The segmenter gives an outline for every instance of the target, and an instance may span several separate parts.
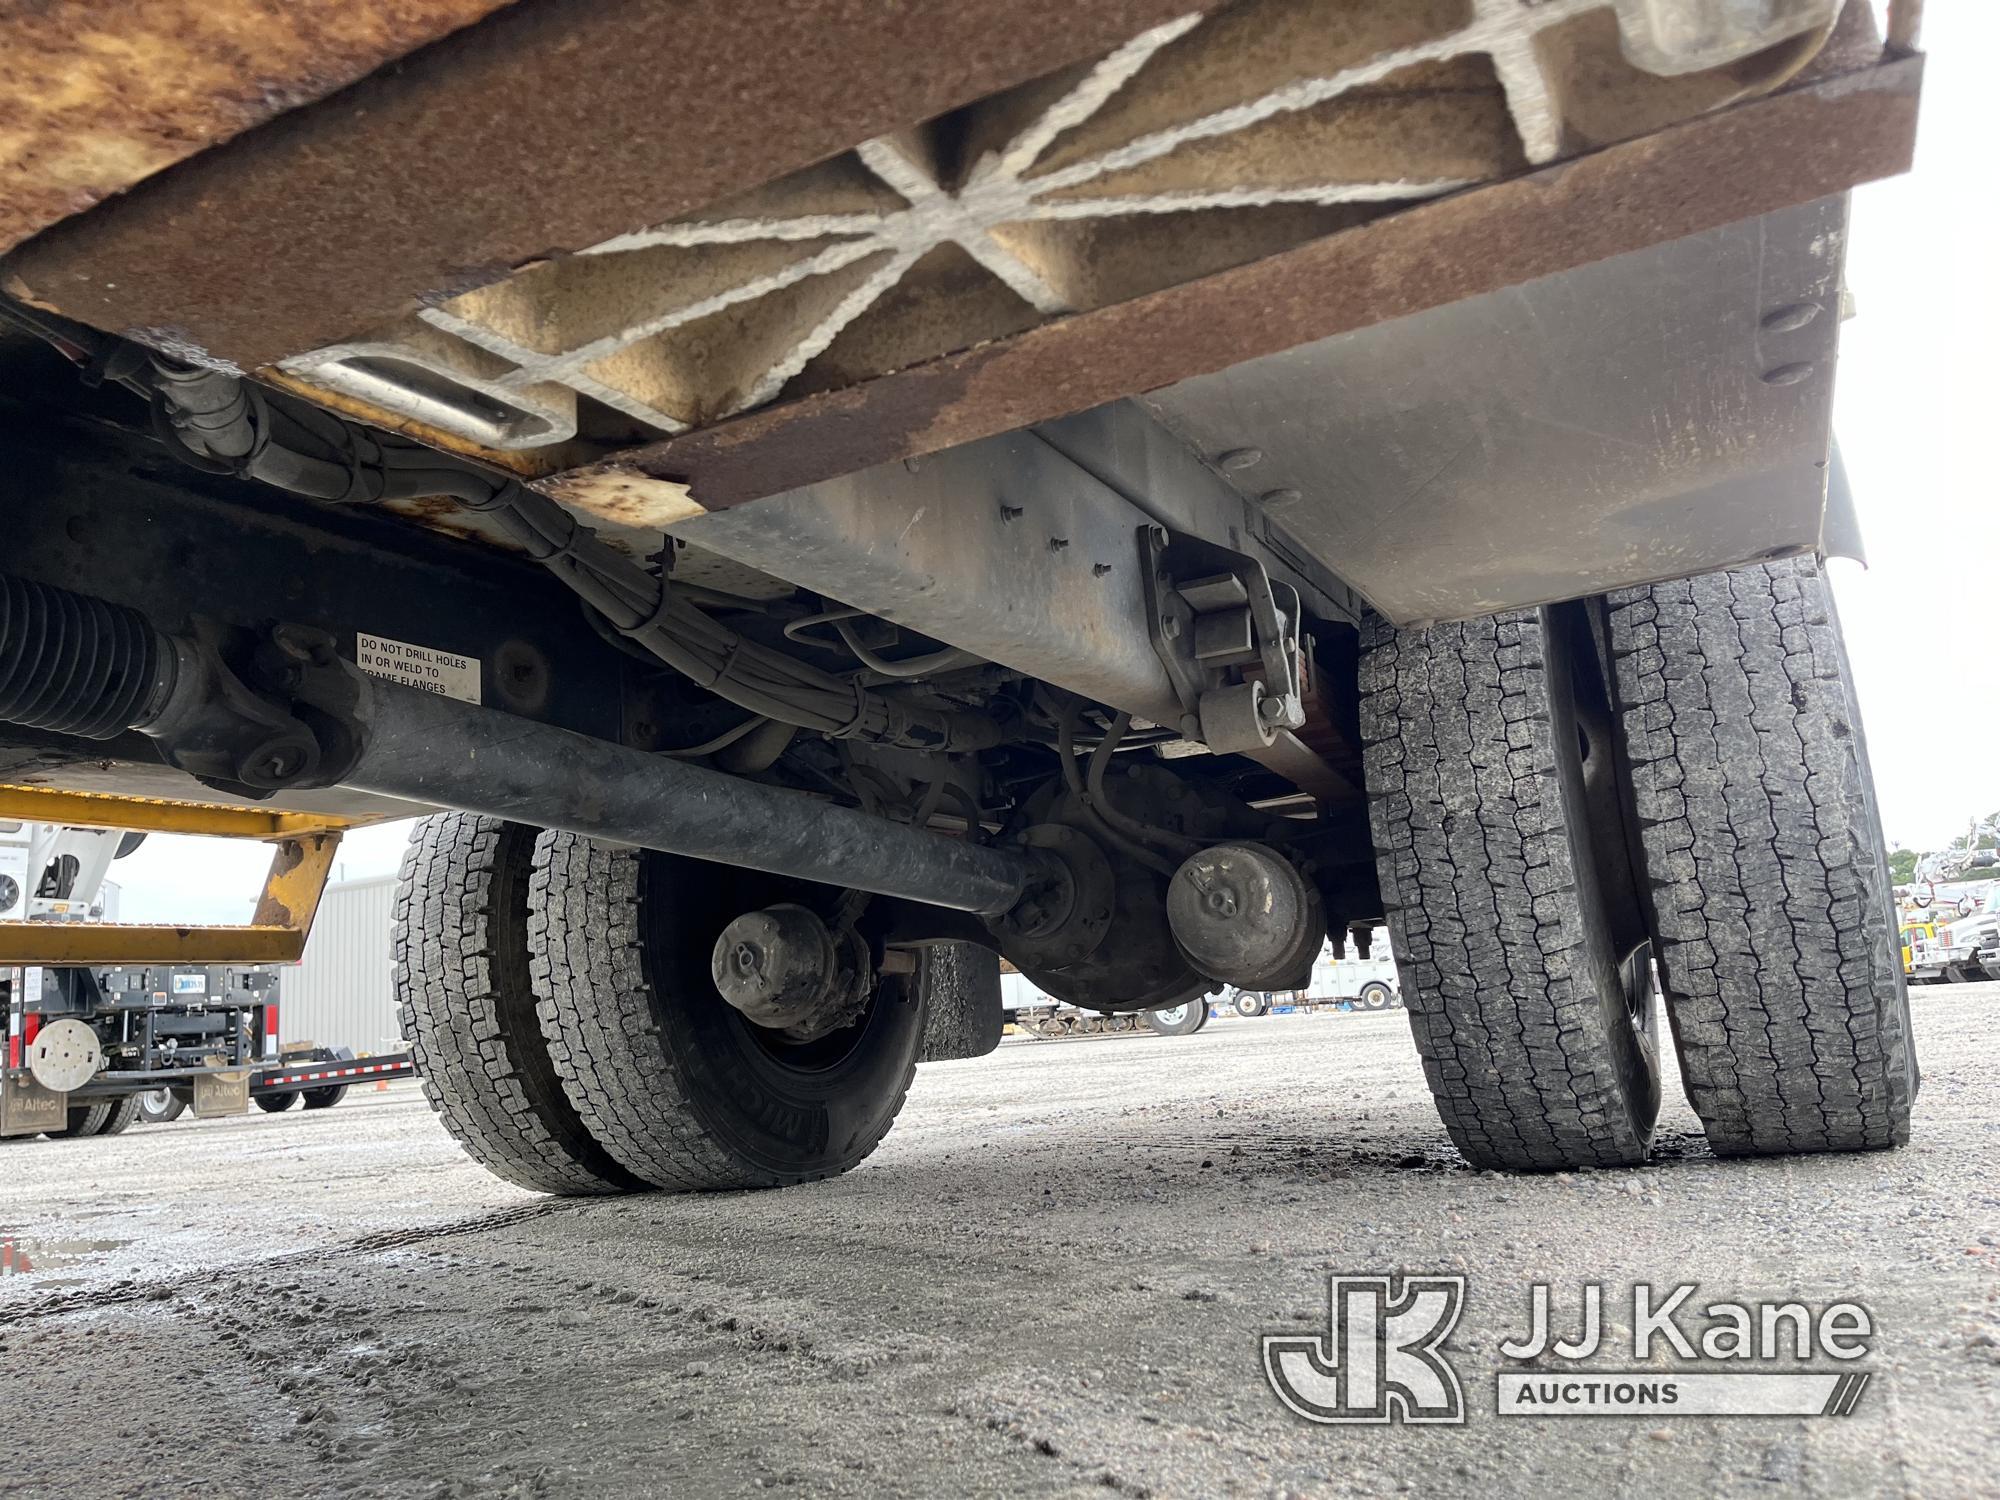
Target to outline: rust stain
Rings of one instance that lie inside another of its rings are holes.
[[[278,845],[274,853],[265,888],[261,894],[252,919],[252,926],[284,928],[293,925],[294,917],[287,880],[306,865],[306,849],[301,841],[288,840]]]
[[[631,465],[604,463],[576,469],[534,485],[543,493],[565,505],[617,525],[656,531],[703,513],[704,509],[690,498],[684,486],[652,476]]]
[[[395,58],[489,14],[509,0],[160,0],[93,0],[87,4],[0,0],[0,251],[220,140],[330,93]]]
[[[1922,58],[1911,57],[1751,102],[1534,173],[1426,203],[1252,263],[850,387],[793,401],[619,455],[616,462],[688,487],[703,509],[720,509],[883,463],[1001,433],[1308,343],[1821,197],[1908,169],[1913,149]]]
[[[174,328],[205,351],[248,370],[336,342],[535,259],[655,224],[984,96],[1102,54],[1146,28],[1203,6],[1194,0],[997,0],[970,6],[962,0],[522,0],[327,99],[295,109],[18,246],[6,266],[32,298],[110,331]],[[104,0],[92,25],[144,36],[201,15],[208,0]],[[382,14],[384,0],[267,1],[270,29],[301,29],[297,15]],[[74,14],[83,8],[0,0],[0,14]],[[454,0],[396,0],[389,14],[431,15]],[[57,52],[9,77],[13,88],[64,58]],[[227,15],[249,13],[249,0],[215,0]]]

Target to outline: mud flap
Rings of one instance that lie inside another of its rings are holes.
[[[7,1075],[0,1085],[0,1138],[30,1136],[63,1129],[67,1122],[67,1094],[47,1088],[25,1072]]]
[[[230,1073],[197,1074],[192,1081],[192,1114],[199,1119],[245,1114],[249,1107],[250,1071],[244,1070]],[[207,1060],[210,1066],[220,1064],[224,1059],[217,1057]]]
[[[989,950],[971,943],[946,943],[921,949],[917,979],[925,1001],[925,1034],[920,1060],[925,1062],[978,1057],[990,1053],[998,1046],[1006,1018],[1001,996],[999,957]]]

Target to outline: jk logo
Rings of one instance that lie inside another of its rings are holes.
[[[1461,1316],[1465,1291],[1464,1276],[1419,1276],[1335,1275],[1329,1278],[1329,1333],[1325,1335],[1270,1334],[1261,1340],[1266,1377],[1279,1399],[1296,1414],[1317,1423],[1463,1423],[1465,1406],[1457,1375],[1438,1350]]]

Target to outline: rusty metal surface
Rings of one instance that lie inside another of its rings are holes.
[[[0,965],[107,965],[130,963],[294,963],[304,950],[305,934],[287,926],[179,926],[155,924],[0,922]]]
[[[297,932],[301,947],[309,933],[341,842],[339,831],[326,831],[276,841],[265,882],[252,917],[251,926],[283,928]]]
[[[781,398],[850,385],[1047,322],[1245,263],[1432,196],[1576,154],[1774,87],[1821,49],[1822,28],[1737,64],[1654,78],[1631,66],[1608,0],[1240,0],[1151,28],[1085,65],[981,100],[921,129],[866,139],[844,154],[671,222],[646,226],[423,309],[421,314],[286,361],[295,378],[508,453],[544,448],[604,424],[603,406],[655,439],[702,427]]]
[[[88,4],[0,0],[0,251],[220,140],[345,86],[359,76],[493,12],[508,0],[300,0],[93,0]]]
[[[1229,367],[1237,363],[1833,194],[1908,168],[1913,147],[1922,59],[1907,57],[1735,107],[1532,174],[1424,204],[1233,270],[1041,327],[861,385],[798,400],[621,455],[624,472],[689,485],[697,503],[717,510],[907,456],[932,452]]]
[[[225,797],[158,759],[152,744],[136,731],[109,742],[63,742],[62,737],[8,727],[0,731],[0,780],[29,789],[59,789],[110,796],[144,796],[170,800]],[[336,819],[354,827],[409,817],[435,810],[343,788],[324,788],[285,793],[284,805],[293,815]]]
[[[952,0],[594,0],[590,5],[524,0],[331,97],[276,119],[22,245],[0,268],[0,283],[103,328],[168,331],[246,369],[340,340],[557,251],[579,249],[643,225],[657,223],[982,96],[1086,59],[1191,8],[1187,0],[1014,0],[971,6]]]
[[[1332,765],[1291,731],[1278,731],[1271,745],[1243,752],[1246,757],[1270,771],[1289,780],[1321,804],[1328,805],[1349,803],[1359,800],[1363,792],[1353,779]]]

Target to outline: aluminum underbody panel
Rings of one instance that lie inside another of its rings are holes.
[[[1289,498],[1280,511],[1284,527],[1379,609],[1397,622],[1467,616],[1711,570],[1821,543],[1847,206],[1829,198],[1186,380],[1142,401],[1201,452],[1258,448],[1262,458],[1238,481]]]
[[[770,568],[818,593],[1158,723],[1177,723],[1181,705],[1148,636],[1138,533],[1151,517],[1031,433],[1020,432],[906,464],[892,465],[677,524],[671,533],[730,559]]]

